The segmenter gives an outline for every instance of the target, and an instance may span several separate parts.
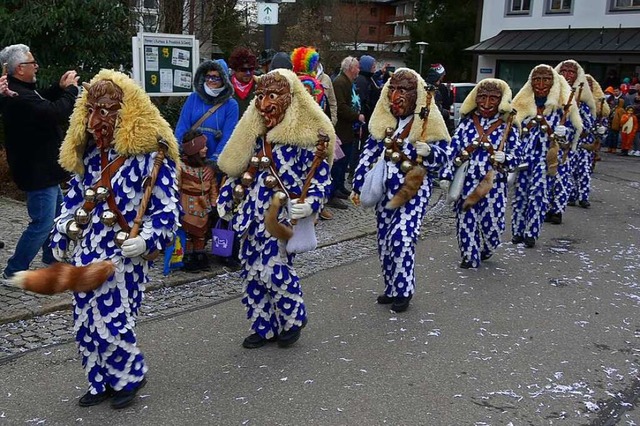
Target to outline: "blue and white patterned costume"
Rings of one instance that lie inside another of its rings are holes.
[[[405,179],[405,173],[399,170],[399,164],[386,160],[381,160],[386,162],[387,177],[383,199],[375,207],[377,226],[377,236],[378,252],[382,268],[385,286],[384,294],[390,297],[409,297],[415,293],[415,246],[431,195],[433,180],[431,173],[427,174],[417,194],[398,209],[387,209],[386,205],[400,189]],[[380,157],[385,148],[382,141],[370,137],[363,148],[358,165],[354,173],[353,190],[359,194],[364,180],[364,176],[369,169]],[[447,140],[443,139],[432,145],[431,155],[423,160],[422,165],[429,171],[437,172],[447,163],[446,148]],[[402,152],[410,158],[417,158],[414,146],[407,137],[402,145]],[[405,125],[410,121],[411,117],[400,121],[393,135],[396,136],[403,130]]]
[[[331,184],[330,171],[336,134],[330,121],[293,72],[279,69],[266,74],[284,77],[287,81],[292,94],[292,100],[281,122],[268,130],[256,107],[257,98],[248,108],[219,158],[219,167],[229,177],[220,189],[217,207],[221,217],[233,214],[232,225],[240,237],[240,259],[242,266],[241,275],[244,282],[244,295],[242,301],[246,308],[252,330],[264,339],[271,339],[291,330],[301,329],[308,320],[299,279],[293,267],[294,255],[286,251],[287,242],[270,234],[265,225],[265,215],[276,192],[284,189],[292,197],[300,195],[313,161],[320,130],[330,138],[328,150],[329,157],[321,162],[314,174],[305,199],[311,206],[314,215],[320,211]],[[251,157],[267,157],[264,150],[264,134],[271,145],[272,165],[284,187],[277,186],[269,188],[265,182],[266,178],[273,175],[268,168],[256,167],[252,181],[248,183],[241,178],[249,168]],[[285,206],[279,212],[277,221],[290,227],[289,208]],[[236,206],[234,202],[234,189],[242,183],[245,194]]]
[[[517,113],[516,120],[521,125],[521,129],[528,128],[528,132],[522,132],[522,164],[526,166],[518,172],[513,203],[512,226],[512,234],[514,238],[532,238],[536,241],[540,234],[544,217],[549,208],[550,200],[550,187],[562,181],[553,176],[548,176],[547,153],[551,142],[549,134],[560,124],[563,117],[563,105],[569,101],[571,89],[562,76],[550,67],[545,65],[540,65],[533,70],[539,67],[544,67],[553,73],[553,84],[547,98],[535,98],[531,83],[531,73],[528,81],[514,98],[512,104]],[[576,134],[575,122],[581,123],[575,105],[570,109],[564,125],[567,129],[566,139],[571,142]],[[542,115],[549,130],[544,129],[539,123],[530,126],[537,115]]]
[[[591,150],[584,149],[584,145],[592,145],[595,141],[595,136],[591,131],[595,125],[595,119],[594,114],[589,106],[586,102],[580,102],[580,115],[585,130],[578,141],[577,150],[570,155],[569,162],[570,166],[569,189],[569,194],[568,201],[574,202],[577,201],[589,201],[592,169],[595,153]]]
[[[402,118],[396,117],[391,113],[390,91],[389,87],[393,79],[389,79],[384,86],[371,118],[369,128],[371,137],[366,141],[359,159],[359,163],[354,173],[353,190],[356,194],[360,194],[366,172],[378,161],[385,161],[387,177],[382,198],[375,206],[377,226],[377,245],[385,284],[384,295],[395,300],[412,297],[415,291],[415,246],[432,191],[433,175],[437,176],[448,160],[445,152],[450,139],[446,126],[432,96],[430,103],[426,129],[423,133],[423,120],[417,112],[427,104],[426,82],[414,71],[406,68],[397,69],[395,75],[410,75],[417,82],[415,111],[408,111],[411,115]],[[385,150],[384,140],[388,129],[393,129],[393,137],[401,135],[406,127],[408,131],[401,143],[396,144],[398,150],[410,160],[416,162],[418,159],[414,142],[430,142],[430,152],[419,165],[425,168],[427,172],[415,194],[398,208],[389,208],[388,203],[402,190],[406,175],[400,168],[401,162],[395,163],[382,154]]]
[[[245,295],[242,300],[247,309],[247,316],[252,323],[252,329],[264,338],[268,339],[294,327],[301,327],[307,316],[299,280],[293,266],[295,255],[286,252],[286,242],[271,236],[265,229],[264,216],[278,187],[271,189],[265,185],[264,180],[270,174],[267,168],[259,171],[251,185],[247,187],[247,194],[237,208],[232,220],[233,228],[241,236],[240,255],[242,266],[241,276],[245,283]],[[314,156],[314,150],[291,145],[274,144],[272,153],[275,169],[279,171],[279,176],[289,193],[300,194]],[[317,170],[305,200],[311,203],[314,214],[320,211],[330,183],[329,165],[325,160]],[[228,178],[220,190],[218,205],[229,211],[233,211],[233,188],[240,183],[240,178]],[[253,154],[257,156],[262,149],[262,138],[257,138]],[[281,222],[290,225],[286,208],[281,211]]]
[[[496,170],[490,161],[490,152],[481,146],[474,150],[469,159],[469,164],[460,198],[455,205],[458,244],[463,262],[469,262],[474,269],[480,265],[482,257],[490,257],[500,244],[502,233],[506,230],[505,218],[507,198],[507,178],[506,171],[514,168],[519,164],[521,155],[519,133],[518,127],[512,124],[502,150],[506,155],[504,167]],[[462,119],[453,136],[448,154],[451,160],[459,156],[460,152],[481,136],[475,126],[472,113]],[[490,170],[495,170],[495,179],[492,189],[481,199],[467,210],[462,209],[464,202],[474,191]],[[507,124],[503,121],[486,138],[495,151],[499,149]],[[486,133],[496,122],[504,117],[499,113],[488,119],[478,116],[479,124]],[[452,161],[450,168],[442,174],[442,179],[451,179],[455,172]],[[475,101],[476,91],[469,95]]]
[[[89,391],[95,395],[110,390],[132,390],[142,381],[147,370],[143,355],[137,346],[135,323],[142,300],[150,263],[142,257],[125,258],[113,239],[121,228],[118,223],[110,227],[100,221],[101,214],[110,208],[107,201],[97,202],[89,214],[90,219],[75,244],[70,244],[65,232],[76,211],[83,207],[85,190],[99,183],[102,172],[100,149],[87,136],[86,128],[87,90],[77,104],[71,119],[71,125],[61,149],[61,163],[64,168],[74,173],[52,236],[52,246],[67,249],[69,262],[77,266],[83,266],[102,260],[111,260],[115,265],[115,274],[94,291],[74,293],[74,329],[79,350],[89,382]],[[143,197],[143,180],[151,174],[157,154],[157,135],[168,141],[169,150],[160,168],[139,232],[146,243],[147,253],[162,249],[169,244],[178,227],[180,210],[176,174],[177,144],[170,128],[142,90],[126,75],[105,69],[90,82],[105,79],[114,81],[125,93],[120,114],[120,123],[113,145],[105,150],[109,163],[122,155],[125,159],[122,165],[114,171],[110,182],[114,201],[127,222],[131,227]],[[133,117],[140,119],[144,124],[136,123]]]

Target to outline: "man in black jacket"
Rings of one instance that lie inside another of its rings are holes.
[[[3,278],[9,278],[18,271],[26,270],[41,248],[43,252],[42,261],[47,264],[55,261],[48,243],[48,237],[62,202],[62,193],[59,185],[67,179],[67,175],[57,162],[59,148],[64,135],[61,124],[69,120],[78,92],[78,77],[75,71],[67,71],[56,85],[44,90],[36,91],[36,75],[38,71],[38,64],[28,46],[21,43],[4,48],[0,53],[0,60],[7,69],[8,75],[8,88],[18,95],[3,98],[1,110],[4,122],[6,154],[12,176],[19,189],[26,192],[28,213],[31,220],[18,242],[15,251],[3,273]]]

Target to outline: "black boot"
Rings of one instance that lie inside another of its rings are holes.
[[[209,266],[209,261],[207,256],[206,253],[202,252],[196,252],[194,256],[195,257],[194,264],[194,271],[200,271],[207,270]]]
[[[183,270],[187,272],[195,272],[196,270],[196,264],[195,253],[186,253],[184,254],[183,263]]]

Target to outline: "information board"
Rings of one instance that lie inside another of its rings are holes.
[[[149,96],[188,96],[193,90],[192,84],[195,71],[199,62],[199,45],[194,35],[186,35],[151,33],[141,33],[133,38],[134,62],[134,76]]]

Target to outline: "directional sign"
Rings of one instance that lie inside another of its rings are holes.
[[[274,25],[278,24],[278,11],[279,5],[274,3],[261,3],[257,3],[258,9],[257,24],[262,25]]]

